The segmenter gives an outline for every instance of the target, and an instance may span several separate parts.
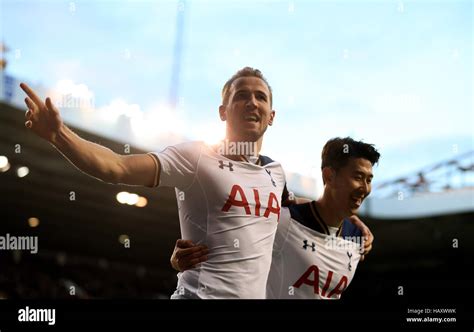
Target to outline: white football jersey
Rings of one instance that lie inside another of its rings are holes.
[[[178,286],[175,294],[180,294],[186,297],[209,298],[265,298],[265,289],[271,262],[272,248],[280,213],[281,199],[285,178],[281,165],[273,161],[261,166],[246,162],[233,161],[216,153],[213,148],[201,142],[189,142],[166,148],[163,152],[155,153],[159,160],[161,167],[159,186],[175,187],[178,205],[182,239],[191,239],[196,244],[206,244],[209,249],[208,260],[196,268],[178,274]]]
[[[341,238],[342,228],[353,226],[350,222],[345,221],[339,230],[338,234],[329,235],[327,225],[321,223],[316,216],[317,212],[314,209],[314,202],[305,204],[295,205],[282,209],[281,216],[275,240],[271,267],[267,285],[267,298],[274,299],[339,299],[343,291],[347,288],[353,277],[361,255],[361,238],[357,236]],[[351,231],[356,234],[355,227]]]

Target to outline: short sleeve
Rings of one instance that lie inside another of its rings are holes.
[[[163,187],[174,187],[183,190],[192,184],[196,173],[200,156],[202,152],[203,144],[202,142],[188,142],[171,146],[170,146],[161,152],[152,152],[153,155],[157,157],[160,165],[160,170],[158,186]]]

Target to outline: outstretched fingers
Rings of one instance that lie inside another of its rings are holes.
[[[53,104],[50,97],[47,97],[46,100],[45,104],[46,104],[47,109],[52,113],[58,113],[58,110],[57,109]]]
[[[39,109],[37,105],[28,97],[25,98],[25,103],[28,108],[29,109],[33,111],[34,112],[38,110]]]
[[[41,107],[42,103],[41,99],[36,94],[27,84],[23,83],[21,83],[20,86],[21,88],[36,105],[39,109]]]

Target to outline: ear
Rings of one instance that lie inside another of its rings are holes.
[[[270,118],[268,124],[270,126],[272,126],[276,113],[273,109],[270,114]]]
[[[324,184],[326,185],[331,184],[334,180],[335,176],[335,172],[332,168],[328,167],[324,167],[322,171],[322,175]]]
[[[219,114],[221,121],[226,121],[226,107],[224,105],[220,105],[219,108]]]

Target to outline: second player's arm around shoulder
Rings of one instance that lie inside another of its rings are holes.
[[[194,244],[191,240],[178,239],[170,259],[171,266],[177,271],[181,272],[197,267],[198,264],[203,262],[207,260],[209,251],[206,245],[198,245]]]
[[[360,229],[362,233],[363,239],[364,237],[363,246],[363,250],[361,258],[361,261],[364,261],[365,257],[369,254],[372,249],[372,246],[375,238],[370,229],[367,225],[365,225],[359,217],[355,215],[353,215],[347,219],[350,222]]]

